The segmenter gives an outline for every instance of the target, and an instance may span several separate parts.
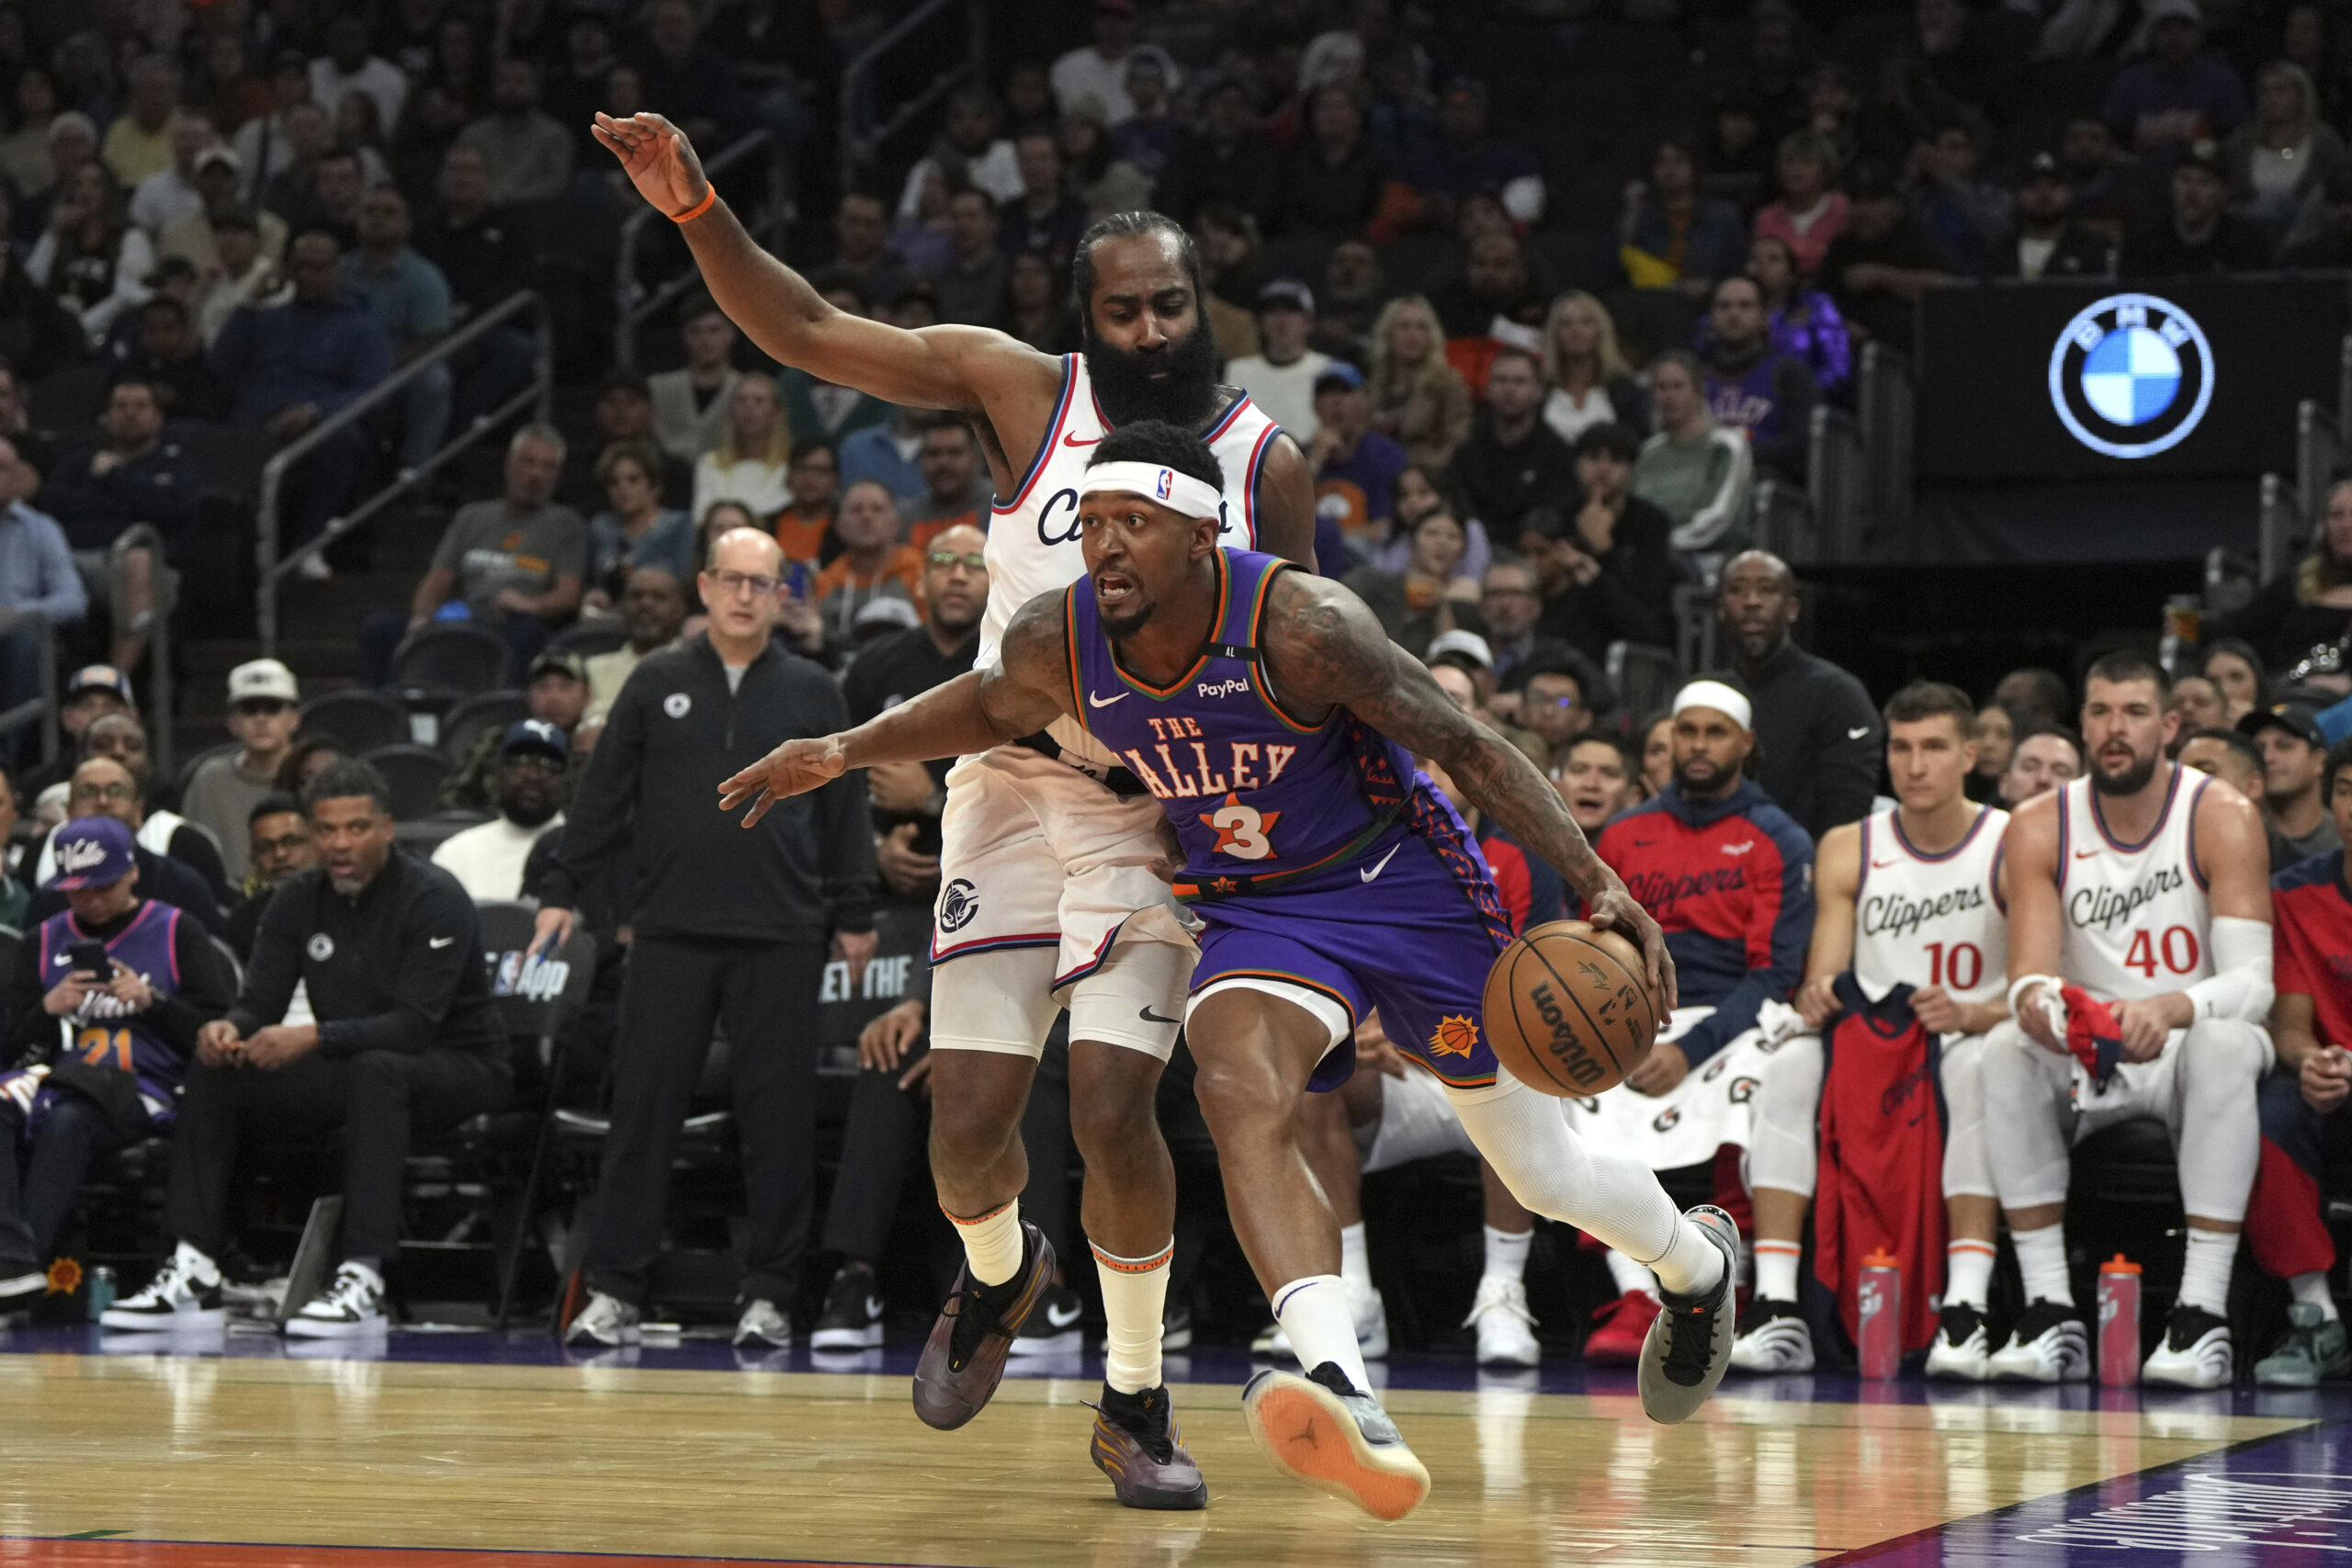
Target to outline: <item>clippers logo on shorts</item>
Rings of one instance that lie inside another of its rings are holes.
[[[679,692],[671,694],[663,700],[662,706],[664,713],[673,720],[684,718],[691,709],[692,700],[688,694]]]
[[[331,959],[335,950],[334,941],[328,933],[321,932],[311,936],[306,947],[306,953],[312,961],[322,964]]]
[[[943,891],[938,908],[938,925],[942,931],[951,932],[960,930],[975,918],[978,910],[978,901],[975,886],[967,879],[958,878],[948,883]]]
[[[2047,379],[2053,411],[2074,437],[2094,452],[2127,460],[2152,457],[2174,447],[2193,432],[2210,406],[2217,372],[2212,351],[2200,328],[2182,309],[2158,296],[2132,293],[2111,296],[2085,308],[2063,330],[2052,351]]]

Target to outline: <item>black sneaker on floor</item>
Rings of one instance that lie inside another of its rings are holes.
[[[1080,1325],[1083,1312],[1082,1297],[1066,1283],[1048,1283],[1012,1343],[1010,1355],[1021,1357],[1075,1353],[1082,1348],[1082,1335]]]
[[[871,1269],[843,1268],[836,1273],[809,1342],[812,1350],[854,1350],[878,1348],[883,1344],[885,1303],[878,1291],[878,1282]]]

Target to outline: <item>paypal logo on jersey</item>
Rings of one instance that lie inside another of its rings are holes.
[[[1238,694],[1246,694],[1252,689],[1247,678],[1233,678],[1217,682],[1201,682],[1196,684],[1196,694],[1203,697],[1218,698]]]
[[[1067,487],[1053,493],[1039,509],[1036,526],[1039,544],[1050,547],[1078,541],[1083,532],[1079,521],[1079,491]],[[1221,541],[1239,532],[1230,514],[1229,502],[1221,497],[1218,511]],[[1172,484],[1172,479],[1165,469],[1159,482],[1164,500]],[[1249,541],[1238,541],[1245,546]]]

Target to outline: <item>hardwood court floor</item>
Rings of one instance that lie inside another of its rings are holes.
[[[972,1427],[940,1435],[912,1418],[903,1376],[32,1353],[0,1357],[0,1563],[240,1568],[247,1563],[469,1568],[520,1551],[542,1568],[612,1554],[1000,1568],[1573,1563],[1785,1568],[2311,1424],[2308,1416],[2231,1415],[2227,1394],[2103,1410],[1962,1389],[1950,1403],[1815,1403],[1730,1389],[1695,1420],[1677,1429],[1651,1426],[1629,1396],[1392,1390],[1386,1403],[1436,1478],[1431,1499],[1400,1525],[1381,1527],[1272,1472],[1250,1444],[1230,1383],[1179,1386],[1175,1404],[1213,1489],[1207,1513],[1155,1517],[1119,1509],[1085,1456],[1092,1381],[1010,1382]],[[139,1542],[254,1543],[277,1550],[142,1546]],[[407,1549],[360,1553],[283,1550],[297,1545]]]

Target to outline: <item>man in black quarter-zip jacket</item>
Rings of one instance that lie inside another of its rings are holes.
[[[613,1104],[585,1258],[590,1297],[567,1331],[573,1342],[612,1346],[638,1339],[648,1270],[661,1250],[673,1150],[715,1030],[722,1022],[729,1043],[732,1100],[740,1130],[750,1230],[737,1344],[785,1348],[812,1213],[815,1029],[829,941],[856,983],[872,953],[875,864],[863,774],[847,775],[745,831],[718,807],[717,784],[790,738],[827,735],[848,723],[840,691],[822,668],[770,643],[785,594],[781,552],[771,536],[740,528],[719,536],[697,581],[710,619],[707,634],[643,659],[621,689],[568,816],[563,852],[543,886],[537,943],[543,951],[569,936],[580,887],[626,852],[633,868],[632,944],[616,1040]]]

